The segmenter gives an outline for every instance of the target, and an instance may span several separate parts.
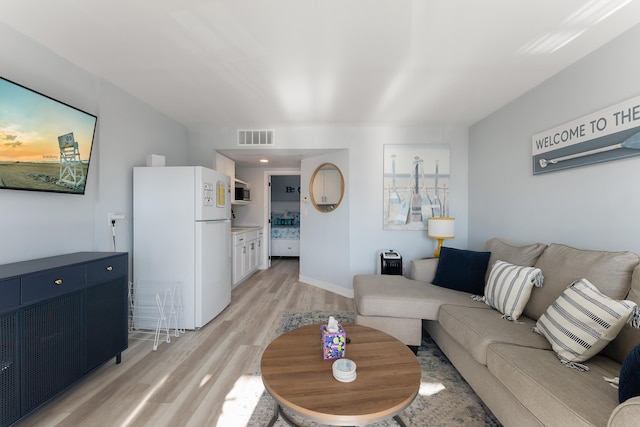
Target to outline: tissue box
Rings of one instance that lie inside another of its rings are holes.
[[[341,325],[338,325],[339,330],[336,332],[328,332],[325,324],[321,326],[323,350],[323,358],[326,360],[341,358],[345,357],[346,343],[346,334]]]

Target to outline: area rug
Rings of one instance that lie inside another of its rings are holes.
[[[422,379],[419,394],[411,405],[399,415],[408,426],[420,427],[445,426],[486,426],[497,427],[501,425],[436,345],[427,335],[418,350],[418,357],[422,371]],[[325,323],[331,314],[341,323],[354,323],[354,313],[330,313],[322,311],[313,311],[304,313],[284,313],[280,328],[276,331],[280,334],[304,325]],[[253,427],[266,426],[272,417],[274,402],[268,393],[264,391],[247,425]],[[371,424],[371,427],[393,427],[397,426],[394,420]],[[293,417],[302,427],[322,427],[318,424]],[[273,427],[288,427],[287,423],[280,417]]]

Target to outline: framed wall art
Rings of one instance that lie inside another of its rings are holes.
[[[636,97],[629,100],[537,134],[532,136],[533,175],[631,157],[640,156],[640,97]]]
[[[383,230],[426,230],[428,218],[448,216],[450,180],[450,149],[448,145],[384,145],[383,186]]]

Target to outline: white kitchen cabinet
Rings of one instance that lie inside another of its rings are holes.
[[[257,239],[254,239],[247,242],[248,257],[248,267],[247,272],[253,272],[257,270]]]
[[[237,285],[256,271],[258,267],[258,232],[263,233],[261,228],[252,228],[245,231],[232,231],[234,249],[233,254],[233,286]]]
[[[259,268],[262,264],[264,256],[264,252],[263,243],[264,243],[263,234],[264,234],[263,229],[259,229],[257,232],[257,237],[256,244],[257,248],[256,251],[256,255],[257,263],[256,268]]]
[[[246,248],[243,242],[238,244],[234,244],[233,257],[233,275],[232,280],[234,286],[241,281],[244,277],[244,273],[245,269],[244,263],[245,255]]]
[[[226,175],[230,177],[230,182],[233,187],[235,176],[235,162],[222,154],[216,153],[215,156],[215,170],[222,172]]]

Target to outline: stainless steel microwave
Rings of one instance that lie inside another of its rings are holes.
[[[245,188],[240,187],[236,187],[235,190],[235,200],[250,201],[251,199],[250,194],[250,190]]]

